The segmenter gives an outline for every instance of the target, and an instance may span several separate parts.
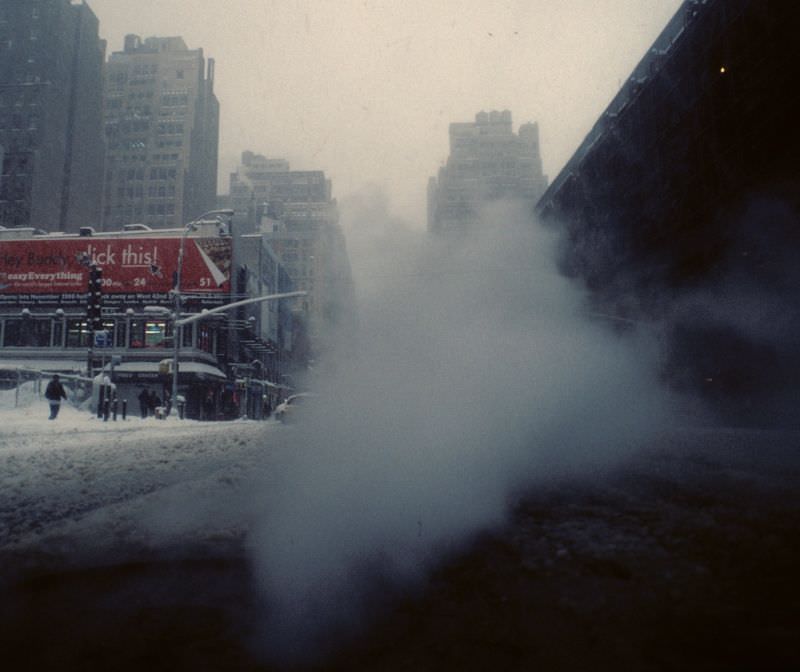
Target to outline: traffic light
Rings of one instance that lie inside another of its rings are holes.
[[[96,265],[91,265],[89,273],[89,280],[87,304],[87,318],[93,331],[98,331],[102,329],[102,317],[101,313],[102,301],[102,269]]]

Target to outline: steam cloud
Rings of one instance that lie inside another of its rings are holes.
[[[670,404],[657,387],[649,344],[633,333],[624,337],[582,316],[583,295],[555,271],[555,235],[530,221],[529,215],[516,204],[501,204],[486,211],[483,226],[468,237],[442,242],[389,217],[387,202],[378,189],[370,189],[342,205],[359,300],[359,334],[354,356],[330,359],[336,364],[312,383],[319,395],[298,423],[283,432],[283,459],[260,489],[258,523],[251,540],[254,564],[266,605],[265,648],[277,661],[296,661],[324,652],[367,618],[375,592],[413,587],[447,553],[456,551],[476,532],[502,523],[513,498],[538,482],[576,469],[580,474],[602,469],[640,446],[668,420]]]

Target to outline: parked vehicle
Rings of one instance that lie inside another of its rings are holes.
[[[277,406],[273,414],[276,419],[282,422],[291,422],[296,418],[302,406],[306,404],[310,398],[314,398],[316,395],[309,393],[299,393],[290,396]]]

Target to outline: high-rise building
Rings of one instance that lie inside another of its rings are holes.
[[[104,148],[102,126],[103,65],[106,45],[98,36],[98,20],[86,3],[74,4],[69,0],[1,0],[0,5],[0,143],[4,148],[0,186],[0,225],[7,227],[27,227],[76,232],[82,226],[98,226],[101,216],[102,183]]]
[[[241,162],[236,171],[230,174],[230,193],[227,207],[232,208],[235,212],[234,221],[237,229],[247,233],[255,232],[258,227],[258,216],[262,213],[264,203],[269,201],[273,194],[273,189],[279,179],[278,174],[285,175],[290,174],[290,165],[287,160],[280,158],[268,158],[250,151],[244,151],[241,156]]]
[[[136,34],[125,37],[124,51],[112,53],[106,68],[105,129],[107,148],[104,188],[104,228],[118,229],[127,224],[143,223],[155,228],[178,226],[215,207],[219,132],[219,104],[214,93],[214,60],[205,60],[202,49],[189,49],[181,37],[151,37],[142,41]]]
[[[428,186],[428,227],[430,231],[463,230],[478,222],[481,206],[495,200],[510,199],[528,201],[532,207],[547,187],[547,177],[543,174],[539,143],[538,124],[527,123],[520,126],[518,134],[513,132],[511,111],[478,112],[473,123],[452,123],[449,129],[450,155],[445,166],[440,169],[437,178],[430,178]]]
[[[301,303],[307,322],[312,351],[319,352],[332,327],[352,321],[354,296],[349,260],[344,237],[338,222],[339,217],[337,203],[332,197],[332,185],[323,171],[291,171],[285,159],[272,159],[250,152],[243,152],[241,164],[230,179],[230,205],[236,212],[236,225],[240,231],[260,233],[286,269],[296,289],[309,292]]]

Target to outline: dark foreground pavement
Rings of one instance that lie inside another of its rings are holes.
[[[415,594],[398,596],[369,629],[312,668],[339,670],[798,670],[800,662],[800,433],[707,430],[676,433],[614,472],[552,483],[525,496],[514,510],[505,529],[479,536],[463,553],[446,561]],[[260,614],[245,556],[233,551],[221,556],[164,557],[65,571],[34,568],[3,589],[0,605],[0,649],[5,670],[270,670],[253,656],[251,645]]]

